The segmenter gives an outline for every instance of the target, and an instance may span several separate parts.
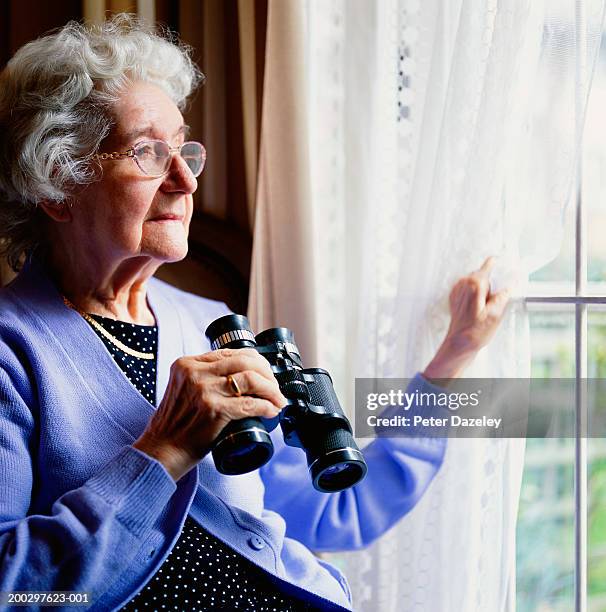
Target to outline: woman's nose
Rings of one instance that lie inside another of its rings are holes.
[[[196,179],[183,158],[179,153],[172,154],[171,164],[163,182],[162,186],[164,190],[172,192],[181,192],[189,194],[193,194],[196,190],[198,184]]]

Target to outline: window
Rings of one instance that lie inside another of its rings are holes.
[[[606,609],[606,440],[597,438],[563,439],[528,439],[517,526],[517,609],[521,611],[562,612]],[[532,376],[551,378],[606,378],[606,181],[603,170],[606,166],[606,114],[606,36],[604,32],[586,115],[582,158],[578,168],[577,185],[567,216],[564,242],[558,258],[532,276],[528,302],[531,330]],[[578,399],[575,411],[580,415],[588,407]]]

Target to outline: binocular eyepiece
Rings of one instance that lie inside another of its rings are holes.
[[[287,328],[271,328],[255,336],[246,317],[241,315],[226,315],[212,322],[205,332],[213,350],[224,348],[255,348],[269,363],[282,393],[289,400],[279,416],[274,419],[252,417],[230,422],[221,432],[213,444],[212,455],[218,471],[229,475],[247,473],[264,465],[273,456],[273,445],[269,433],[280,423],[286,445],[304,449],[313,485],[321,492],[335,492],[352,486],[364,478],[368,469],[364,458],[354,440],[350,423],[341,408],[328,371],[318,368],[303,368],[300,353],[291,330]]]

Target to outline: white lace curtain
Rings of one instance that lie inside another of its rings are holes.
[[[307,360],[330,370],[344,404],[351,407],[355,376],[409,376],[426,365],[447,330],[447,292],[455,279],[481,264],[488,254],[500,255],[494,283],[518,282],[519,295],[529,274],[558,253],[563,217],[573,182],[582,115],[601,31],[603,0],[499,0],[270,0],[264,109],[250,314],[256,328],[285,324],[295,329]],[[417,507],[369,550],[334,557],[351,578],[356,610],[383,611],[407,610],[451,612],[515,609],[515,524],[524,448],[521,440],[450,440],[443,469]],[[467,372],[467,376],[522,377],[530,374],[527,323],[522,300],[515,300],[496,338]]]

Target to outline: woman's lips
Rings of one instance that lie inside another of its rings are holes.
[[[184,217],[183,215],[169,213],[160,215],[149,220],[151,221],[158,222],[164,222],[173,221],[182,222]]]

